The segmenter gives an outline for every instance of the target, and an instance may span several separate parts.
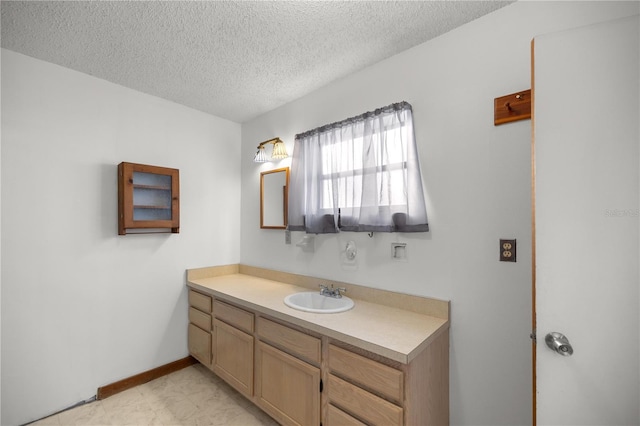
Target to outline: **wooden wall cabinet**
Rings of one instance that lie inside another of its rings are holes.
[[[123,162],[118,165],[118,232],[120,236],[129,233],[167,232],[178,233],[180,225],[179,198],[179,170],[175,169],[132,163]]]

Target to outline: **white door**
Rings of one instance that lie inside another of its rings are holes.
[[[534,39],[533,52],[535,199],[535,278],[537,322],[537,424],[544,425],[640,425],[640,296],[639,291],[640,199],[640,135],[639,18],[629,18],[558,33],[539,36]],[[571,356],[564,356],[549,349],[545,343],[545,335],[557,331],[567,337],[574,351]]]

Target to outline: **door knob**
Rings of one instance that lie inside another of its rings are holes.
[[[556,332],[551,332],[545,336],[545,341],[548,347],[556,352],[561,355],[566,356],[571,356],[573,353],[573,349],[567,337],[560,333]]]

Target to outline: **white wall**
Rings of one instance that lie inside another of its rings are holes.
[[[238,167],[240,152],[240,125],[80,73],[2,49],[2,425],[25,423],[94,396],[98,387],[187,356],[186,336],[187,310],[185,268],[239,262],[240,173]],[[125,161],[180,168],[181,190],[181,233],[117,236],[117,164]]]
[[[530,41],[537,35],[638,13],[638,2],[518,2],[440,37],[327,86],[311,94],[242,125],[242,218],[241,259],[243,263],[425,296],[452,300],[451,349],[451,424],[480,425],[518,425],[531,423],[531,288],[530,120],[494,127],[493,122],[493,98],[530,88]],[[412,104],[431,227],[429,234],[377,234],[371,239],[365,234],[347,233],[316,237],[316,253],[306,254],[294,245],[303,234],[292,233],[293,245],[285,245],[283,231],[259,230],[259,171],[290,165],[290,160],[260,165],[251,162],[258,142],[279,135],[292,153],[294,134],[404,99]],[[518,263],[498,262],[498,238],[516,238],[518,243]],[[357,241],[358,255],[356,266],[341,264],[340,253],[348,240]],[[407,242],[408,261],[400,262],[390,260],[391,241]]]

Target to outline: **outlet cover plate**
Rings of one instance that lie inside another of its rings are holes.
[[[500,256],[499,260],[505,262],[516,262],[516,239],[500,239]]]

